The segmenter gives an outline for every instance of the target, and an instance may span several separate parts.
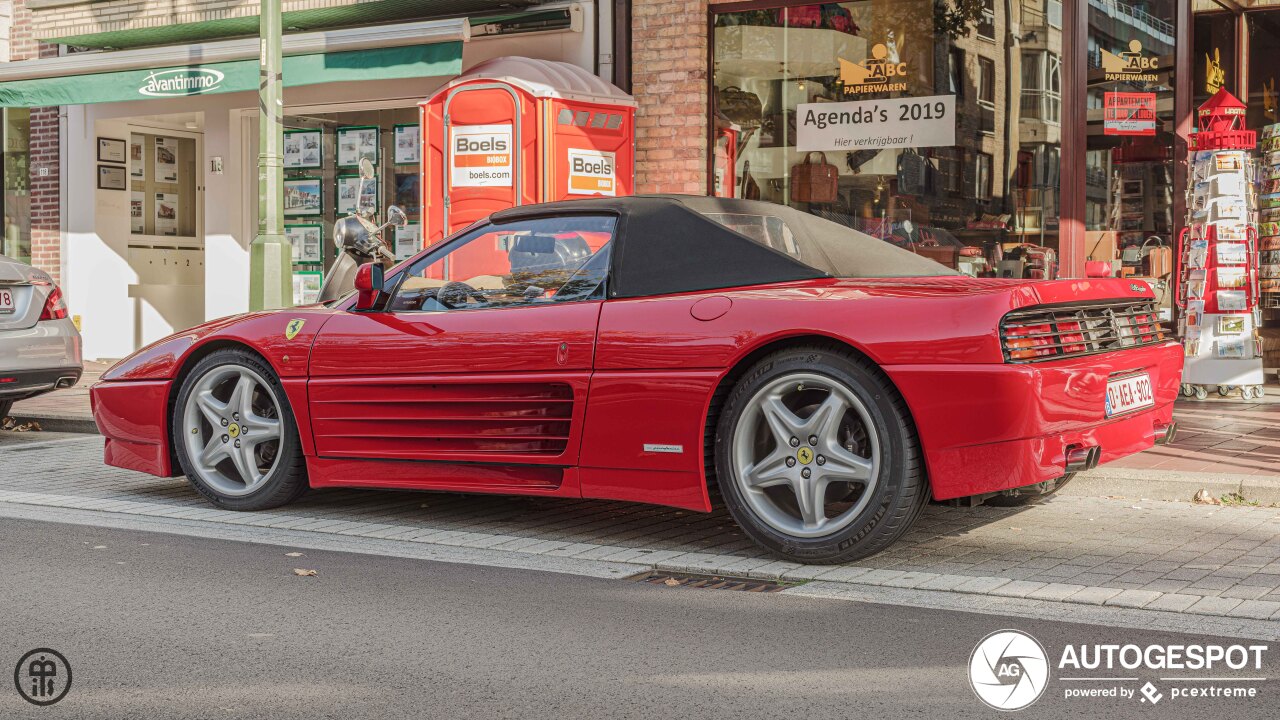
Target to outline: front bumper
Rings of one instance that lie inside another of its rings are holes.
[[[92,412],[100,432],[105,438],[104,460],[106,464],[164,477],[174,476],[167,431],[167,405],[171,380],[151,380],[123,382],[100,381],[92,386],[90,394]]]
[[[1076,359],[1029,364],[894,366],[884,368],[906,399],[918,429],[935,499],[941,500],[1005,490],[1054,479],[1068,472],[1073,450],[1096,448],[1094,464],[1106,463],[1147,449],[1167,437],[1180,384],[1183,354],[1181,346],[1173,342]],[[1112,418],[1104,417],[1107,379],[1141,370],[1151,376],[1154,406]]]

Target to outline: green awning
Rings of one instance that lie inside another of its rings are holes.
[[[259,67],[256,58],[227,62],[18,80],[0,83],[0,107],[39,107],[168,98],[257,90],[259,86]],[[283,79],[285,87],[292,87],[345,81],[399,79],[458,75],[462,68],[462,41],[450,41],[427,44],[319,54],[285,56],[283,60]]]

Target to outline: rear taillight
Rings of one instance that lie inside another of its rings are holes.
[[[1005,338],[1005,345],[1010,359],[1019,360],[1025,360],[1057,354],[1054,347],[1053,329],[1047,324],[1041,325],[1032,325],[1008,329]]]
[[[68,316],[68,309],[60,290],[55,284],[52,288],[46,300],[39,319],[40,321],[66,319]]]

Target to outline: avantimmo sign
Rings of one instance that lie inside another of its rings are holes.
[[[219,89],[225,77],[224,73],[218,70],[207,68],[175,68],[149,72],[144,84],[137,90],[140,94],[152,97],[180,97],[214,92]]]

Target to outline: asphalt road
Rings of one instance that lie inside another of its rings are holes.
[[[1054,659],[1066,643],[1214,642],[1193,636],[756,593],[707,590],[312,550],[289,558],[291,548],[38,522],[0,519],[0,718],[239,718],[708,718],[783,717],[824,718],[958,718],[999,716],[979,703],[968,686],[965,667],[976,642],[992,631],[1011,626],[1036,636]],[[1056,678],[1039,702],[1018,715],[1030,718],[1100,717],[1275,718],[1280,710],[1280,683],[1264,682],[1256,700],[1165,700],[1155,708],[1135,700],[1063,700],[1066,683]],[[74,669],[73,688],[59,704],[41,709],[23,702],[10,681],[12,664],[36,646],[62,651]],[[1274,648],[1262,675],[1280,675]],[[296,577],[293,568],[315,569],[317,577]]]

